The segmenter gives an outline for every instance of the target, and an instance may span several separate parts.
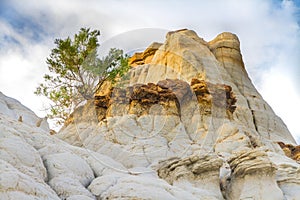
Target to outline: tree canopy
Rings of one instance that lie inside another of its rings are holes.
[[[44,96],[51,100],[48,117],[52,118],[56,118],[58,123],[63,123],[70,113],[84,101],[92,98],[98,85],[108,79],[113,82],[117,76],[122,76],[129,70],[128,61],[128,56],[123,54],[123,50],[114,48],[110,49],[108,55],[102,58],[98,58],[97,51],[100,45],[98,38],[100,35],[100,30],[92,30],[89,28],[81,28],[79,33],[75,34],[73,38],[68,37],[65,39],[56,39],[54,42],[56,47],[51,50],[51,54],[46,60],[47,65],[50,73],[44,75],[44,83],[41,83],[36,89],[35,94]]]

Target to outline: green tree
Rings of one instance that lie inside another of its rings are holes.
[[[101,59],[99,59],[96,66],[87,65],[85,69],[91,72],[99,77],[98,83],[97,86],[98,87],[106,80],[112,81],[114,83],[116,82],[118,77],[122,77],[130,68],[128,61],[129,57],[125,54],[124,56],[123,50],[114,48],[111,48],[107,56],[106,56]]]
[[[41,83],[36,89],[35,94],[44,96],[51,100],[48,115],[49,118],[56,118],[59,124],[63,123],[74,109],[87,99],[92,99],[97,86],[101,85],[106,80],[114,81],[118,76],[122,76],[129,70],[128,61],[128,56],[123,54],[123,50],[112,48],[107,55],[101,59],[97,57],[97,50],[99,46],[98,36],[100,35],[100,30],[91,30],[88,28],[81,28],[78,34],[75,34],[74,38],[67,37],[66,39],[56,39],[55,42],[56,47],[51,50],[51,54],[46,60],[50,74],[44,74],[44,83]]]

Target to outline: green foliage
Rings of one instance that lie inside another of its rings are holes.
[[[108,55],[104,60],[106,60],[104,65],[107,66],[107,64],[111,63],[111,64],[108,69],[108,75],[106,79],[112,81],[113,85],[115,82],[116,84],[117,78],[123,77],[125,73],[129,70],[130,66],[129,67],[128,61],[129,57],[127,55],[123,56],[123,52],[122,50],[113,48],[114,49],[111,49]]]
[[[123,54],[122,50],[113,48],[109,51],[108,55],[101,59],[97,58],[97,49],[99,46],[98,37],[100,34],[100,30],[91,30],[88,28],[81,28],[78,34],[75,34],[73,40],[69,37],[65,39],[56,39],[55,42],[56,48],[52,49],[50,55],[46,61],[50,73],[44,75],[44,82],[38,86],[34,94],[44,96],[51,100],[48,117],[52,118],[56,118],[58,123],[60,124],[64,122],[72,111],[85,100],[92,99],[97,86],[102,84],[105,80],[109,80],[115,82],[116,78],[124,75],[129,70],[128,61],[128,56]]]
[[[88,70],[100,77],[101,77],[98,86],[103,82],[106,80],[112,81],[114,83],[116,82],[118,77],[122,77],[129,69],[130,67],[128,63],[128,59],[129,59],[128,55],[123,55],[123,50],[114,48],[111,48],[108,54],[108,55],[103,58],[98,60],[98,65],[95,67],[89,68],[85,68]]]

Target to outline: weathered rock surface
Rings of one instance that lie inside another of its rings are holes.
[[[278,143],[283,150],[286,156],[287,156],[295,160],[299,163],[300,163],[300,145],[295,146],[291,144],[285,144],[282,142],[278,142]]]
[[[0,114],[7,116],[18,121],[34,127],[39,127],[46,131],[50,131],[48,123],[46,118],[40,118],[34,114],[31,110],[24,106],[18,101],[12,98],[5,96],[0,90]]]
[[[258,148],[256,149],[239,152],[234,155],[228,160],[231,170],[231,174],[229,183],[225,189],[229,191],[226,193],[227,199],[246,199],[250,197],[253,199],[284,199],[283,193],[280,189],[276,182],[275,174],[276,170],[275,166],[269,159],[265,150]]]
[[[138,52],[133,55],[130,59],[129,62],[130,66],[134,67],[136,66],[150,63],[155,53],[159,48],[162,44],[160,43],[154,42],[143,52],[142,53]]]
[[[95,94],[95,100],[94,102],[99,122],[108,117],[121,116],[127,114],[132,114],[139,116],[151,114],[160,115],[172,115],[181,116],[184,111],[183,107],[187,107],[190,102],[197,100],[200,108],[200,115],[210,114],[213,106],[221,108],[225,108],[230,118],[236,107],[234,104],[237,102],[230,86],[226,85],[208,83],[202,80],[192,79],[191,83],[189,84],[184,81],[176,79],[168,79],[159,81],[157,84],[152,83],[144,84],[137,84],[124,89],[116,87],[112,87],[105,93]],[[154,106],[160,109],[154,110]]]
[[[161,161],[159,164],[158,175],[172,185],[175,185],[185,190],[192,190],[196,194],[203,199],[223,199],[220,188],[220,169],[223,163],[223,161],[214,154],[210,154],[206,155],[192,155],[188,157],[182,159],[178,158],[172,158],[168,160]]]
[[[233,200],[240,199],[276,199],[297,200],[300,195],[300,168],[298,147],[285,125],[262,98],[252,84],[244,66],[237,36],[230,33],[222,33],[208,43],[192,31],[184,29],[168,33],[164,44],[154,43],[142,53],[135,54],[130,61],[132,67],[128,74],[116,84],[105,82],[95,94],[95,99],[89,101],[72,114],[58,134],[50,135],[47,123],[17,101],[0,94],[0,199],[82,199],[86,200],[97,199],[225,199]]]

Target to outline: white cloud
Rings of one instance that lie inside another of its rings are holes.
[[[41,82],[43,75],[46,71],[45,58],[49,54],[50,50],[48,45],[44,43],[40,43],[36,44],[29,40],[21,34],[17,32],[8,24],[0,20],[0,24],[3,28],[0,34],[0,38],[7,36],[11,37],[16,42],[10,43],[4,40],[1,40],[0,57],[0,91],[7,95],[17,99],[21,101],[25,105],[35,111],[38,115],[43,116],[46,114],[42,111],[43,107],[43,102],[46,101],[41,98],[35,97],[33,93],[39,82]]]
[[[169,0],[162,1],[116,0],[109,1],[95,0],[86,1],[80,0],[48,1],[32,0],[10,0],[10,4],[22,15],[30,18],[32,23],[35,23],[44,30],[42,34],[43,41],[34,44],[28,38],[28,34],[17,32],[4,21],[0,21],[1,30],[0,35],[5,33],[15,38],[20,42],[22,51],[16,48],[15,44],[10,44],[13,50],[9,53],[8,51],[1,51],[1,59],[0,72],[5,67],[5,73],[9,73],[8,67],[16,72],[22,72],[18,75],[18,80],[23,80],[23,91],[27,91],[28,100],[37,98],[29,94],[35,87],[33,83],[38,79],[32,76],[40,77],[42,72],[46,70],[45,59],[53,45],[54,39],[72,35],[82,27],[90,27],[101,30],[101,41],[105,41],[103,46],[120,45],[125,48],[123,44],[115,41],[119,34],[128,35],[129,44],[127,48],[144,47],[146,42],[157,40],[163,41],[162,33],[166,30],[185,28],[193,29],[206,40],[210,40],[222,31],[229,31],[237,34],[240,38],[243,57],[248,71],[254,83],[270,103],[273,108],[285,121],[294,135],[300,134],[293,120],[280,111],[287,106],[282,101],[273,103],[272,99],[281,99],[280,94],[273,91],[273,84],[265,80],[272,80],[279,74],[283,75],[282,79],[289,80],[288,86],[291,90],[294,107],[300,106],[299,101],[300,91],[298,87],[300,78],[300,47],[300,31],[295,12],[299,12],[292,1],[254,0],[245,0],[241,1],[235,0],[214,0],[210,1],[198,0],[179,1]],[[130,35],[132,30],[150,28],[154,33],[146,34],[141,30],[139,35]],[[32,81],[25,83],[29,76],[25,68],[21,69],[20,64],[30,70]],[[4,88],[10,88],[13,86],[3,86],[4,81],[0,79],[0,91]],[[4,77],[5,84],[13,82]],[[276,69],[276,73],[270,73],[270,69]],[[44,67],[43,70],[32,66]],[[20,93],[16,87],[13,91]],[[0,74],[1,78],[6,75]],[[30,32],[29,28],[24,30]]]
[[[279,70],[274,68],[267,73],[263,75],[264,83],[261,89],[261,92],[264,98],[272,107],[275,110],[276,114],[280,116],[287,125],[289,129],[294,135],[298,140],[298,144],[300,139],[299,118],[300,108],[299,104],[300,100],[300,96],[296,92],[291,81],[286,74]]]

